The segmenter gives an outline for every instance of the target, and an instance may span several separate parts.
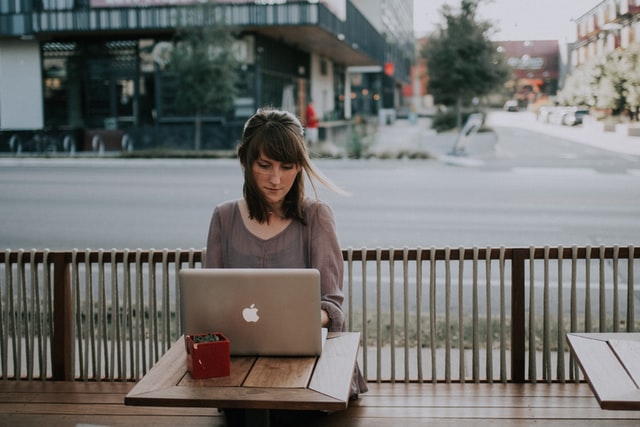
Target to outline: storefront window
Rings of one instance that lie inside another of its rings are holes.
[[[43,44],[43,75],[45,123],[48,128],[125,128],[153,121],[153,64],[149,65],[150,55],[145,53],[155,41],[137,41],[100,41],[84,44],[72,42],[67,43],[53,42]]]
[[[78,51],[76,43],[71,42],[67,43],[53,42],[43,44],[43,79],[45,124],[46,128],[80,127],[84,124],[81,113],[82,107],[80,85],[78,71]]]

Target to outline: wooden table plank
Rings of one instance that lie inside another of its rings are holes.
[[[622,340],[621,334],[567,334],[569,344],[602,409],[623,410],[629,410],[640,409],[640,390],[616,353],[609,343],[610,339]],[[625,352],[624,346],[618,346],[625,355],[625,359],[629,357]]]
[[[332,397],[345,402],[344,408],[347,407],[350,391],[359,345],[360,338],[359,334],[344,334],[337,336],[331,335],[327,339],[323,353],[327,352],[326,357],[321,357],[318,361],[314,375],[309,385],[309,388]]]
[[[171,387],[178,383],[185,375],[187,371],[186,351],[185,346],[184,336],[181,336],[160,359],[136,385],[130,394],[137,395],[143,395],[147,392],[166,387]],[[129,393],[125,399],[125,404],[127,404],[127,399]]]
[[[306,388],[313,372],[316,362],[316,357],[262,357],[258,359],[248,375],[243,385],[244,387],[283,388]]]
[[[202,387],[240,387],[245,381],[256,360],[256,357],[232,357],[230,363],[230,375],[225,377],[221,377],[201,379],[194,379],[188,373],[182,378],[178,384],[179,386]]]
[[[624,340],[614,339],[616,340],[609,340],[609,344],[634,382],[637,388],[640,386],[640,341]]]
[[[281,388],[275,389],[271,388],[245,387],[176,387],[172,388],[162,388],[155,391],[148,392],[143,396],[138,396],[128,402],[136,402],[131,404],[150,406],[203,407],[238,408],[267,409],[296,410],[322,410],[333,411],[344,409],[344,402],[308,389],[290,388]]]

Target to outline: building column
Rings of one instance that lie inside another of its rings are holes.
[[[0,130],[41,130],[44,126],[42,79],[39,41],[5,40],[0,45]]]

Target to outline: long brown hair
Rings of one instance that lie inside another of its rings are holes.
[[[248,119],[244,126],[241,143],[238,148],[238,156],[244,171],[243,194],[247,203],[250,217],[260,222],[268,221],[270,208],[262,194],[257,187],[253,173],[252,167],[255,161],[262,155],[279,162],[293,164],[301,167],[309,178],[317,199],[317,194],[315,190],[314,179],[337,192],[345,193],[325,178],[311,164],[304,138],[304,130],[299,119],[290,112],[267,108],[258,110],[253,116]],[[303,202],[305,195],[305,186],[303,173],[299,173],[296,177],[292,187],[285,197],[282,214],[287,218],[295,219],[305,224]]]

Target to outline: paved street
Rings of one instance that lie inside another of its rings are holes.
[[[640,156],[603,149],[521,127],[494,125],[495,132],[480,133],[469,142],[466,156],[447,156],[456,134],[435,135],[422,119],[416,126],[403,121],[381,128],[376,148],[405,146],[430,152],[432,160],[317,160],[318,164],[325,174],[352,194],[348,198],[320,189],[320,197],[330,202],[335,210],[342,247],[422,247],[564,245],[626,245],[640,243],[640,229],[637,225],[640,207]],[[204,244],[210,215],[214,206],[224,200],[239,197],[241,192],[241,172],[236,160],[4,159],[0,160],[0,215],[4,221],[0,234],[0,247],[15,249],[201,248]],[[556,131],[582,132],[578,129],[557,127]],[[512,125],[516,115],[506,117]]]

